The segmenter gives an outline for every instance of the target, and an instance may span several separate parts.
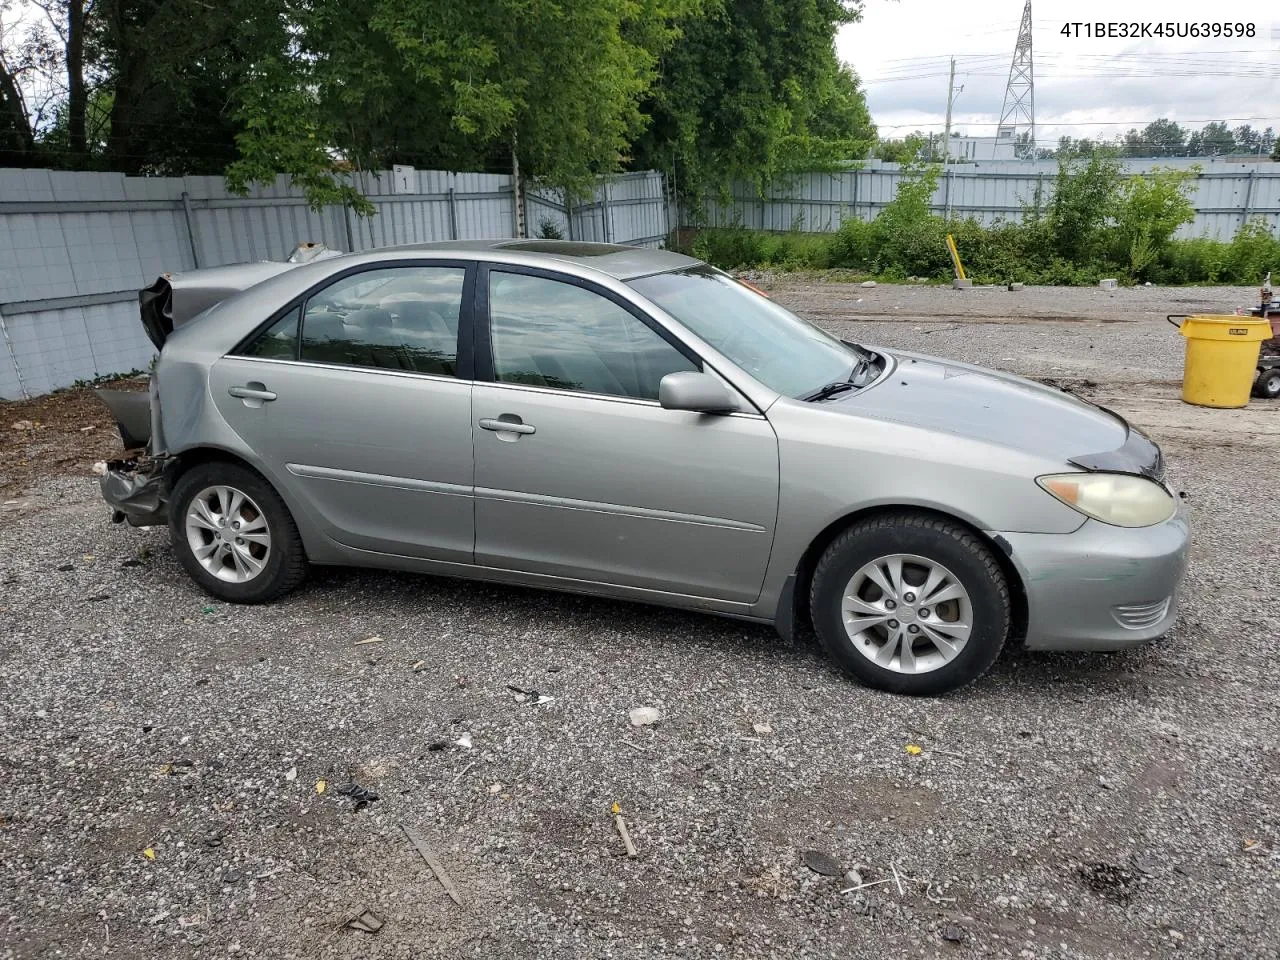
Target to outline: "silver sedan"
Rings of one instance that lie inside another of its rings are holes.
[[[148,395],[107,395],[134,456],[112,463],[101,485],[117,521],[170,525],[175,550],[192,578],[213,596],[242,604],[269,601],[300,584],[310,563],[380,567],[596,594],[773,623],[785,636],[810,623],[830,655],[867,685],[912,694],[941,694],[983,675],[1011,638],[1038,649],[1116,649],[1159,636],[1172,625],[1187,554],[1188,528],[1156,445],[1114,413],[1024,379],[937,358],[837,340],[724,273],[678,253],[573,242],[509,240],[408,247],[166,275],[142,294],[142,321],[160,352]]]

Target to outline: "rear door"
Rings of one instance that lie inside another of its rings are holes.
[[[341,274],[274,316],[265,329],[213,366],[209,384],[219,412],[335,541],[362,550],[471,563],[474,538],[470,326],[474,264],[439,261],[408,261],[368,266]]]
[[[659,381],[666,373],[700,369],[702,362],[648,317],[608,290],[553,272],[494,265],[477,282],[489,324],[479,330],[474,404],[476,481],[476,563],[577,579],[745,603],[758,598],[771,549],[778,499],[777,439],[769,423],[744,400],[741,413],[719,416],[663,409],[657,401]]]

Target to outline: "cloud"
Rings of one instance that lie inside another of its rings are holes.
[[[1114,0],[1037,0],[1034,8],[1033,39],[1037,133],[1042,142],[1066,133],[1075,136],[1112,136],[1164,116],[1194,127],[1207,120],[1256,117],[1254,127],[1280,126],[1280,34],[1272,36],[1272,0],[1232,0],[1230,22],[1255,23],[1255,39],[1121,41],[1062,36],[1063,22],[1107,21],[1121,15],[1126,22],[1203,22],[1207,16],[1202,0],[1129,0],[1118,15]],[[957,86],[964,85],[954,102],[953,128],[980,135],[992,133],[999,118],[1023,0],[973,0],[961,6],[930,0],[867,0],[862,22],[842,29],[836,48],[865,80],[871,114],[885,135],[900,135],[915,128],[941,132],[945,121],[948,58],[957,57]]]

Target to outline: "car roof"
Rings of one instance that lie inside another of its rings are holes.
[[[504,254],[503,259],[534,264],[547,260],[570,263],[598,271],[621,281],[698,265],[701,261],[671,251],[614,244],[567,240],[535,239],[508,239],[441,241],[382,248],[380,252],[420,250],[443,256],[455,251],[470,260],[480,253]]]

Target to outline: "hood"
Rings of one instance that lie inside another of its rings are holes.
[[[1133,473],[1158,478],[1164,470],[1158,447],[1118,415],[1059,390],[1026,379],[988,369],[919,354],[873,347],[897,362],[894,370],[874,387],[839,395],[827,404],[833,410],[940,431],[1029,452],[1089,470]]]

